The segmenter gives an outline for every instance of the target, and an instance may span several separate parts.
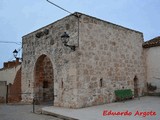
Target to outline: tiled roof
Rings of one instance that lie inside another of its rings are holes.
[[[159,46],[160,46],[160,36],[157,37],[143,43],[143,47],[146,48],[154,47]]]

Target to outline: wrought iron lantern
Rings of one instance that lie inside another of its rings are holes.
[[[74,51],[75,51],[76,46],[74,45],[68,45],[69,39],[70,36],[65,32],[64,33],[61,37],[62,42],[64,45],[64,46],[72,48],[70,49]]]
[[[16,59],[17,58],[18,52],[16,49],[13,51],[13,55]]]

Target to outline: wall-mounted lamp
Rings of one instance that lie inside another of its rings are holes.
[[[75,51],[76,46],[74,45],[70,45],[66,44],[69,42],[69,37],[70,37],[65,31],[64,33],[61,37],[61,39],[64,45],[71,48],[71,50]]]
[[[16,59],[17,58],[18,52],[16,49],[13,51],[13,55]]]

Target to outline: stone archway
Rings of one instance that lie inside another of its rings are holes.
[[[40,104],[40,103],[54,101],[54,75],[53,66],[51,62],[50,58],[45,55],[41,55],[37,60],[36,65],[35,63],[34,78],[35,78],[34,85],[34,91],[36,102]]]

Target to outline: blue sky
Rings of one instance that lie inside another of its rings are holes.
[[[160,29],[159,31],[160,25],[160,0],[49,0],[59,5],[72,12],[80,12],[102,19],[119,25],[139,31],[143,33],[145,41],[149,40],[160,35]],[[21,37],[35,30],[53,22],[69,14],[65,12],[50,4],[44,0],[0,0],[0,41],[5,41],[22,42]],[[3,65],[3,62],[10,61],[14,59],[12,53],[14,49],[20,49],[22,45],[12,44],[0,43],[0,69]],[[19,56],[22,54],[19,52]]]

